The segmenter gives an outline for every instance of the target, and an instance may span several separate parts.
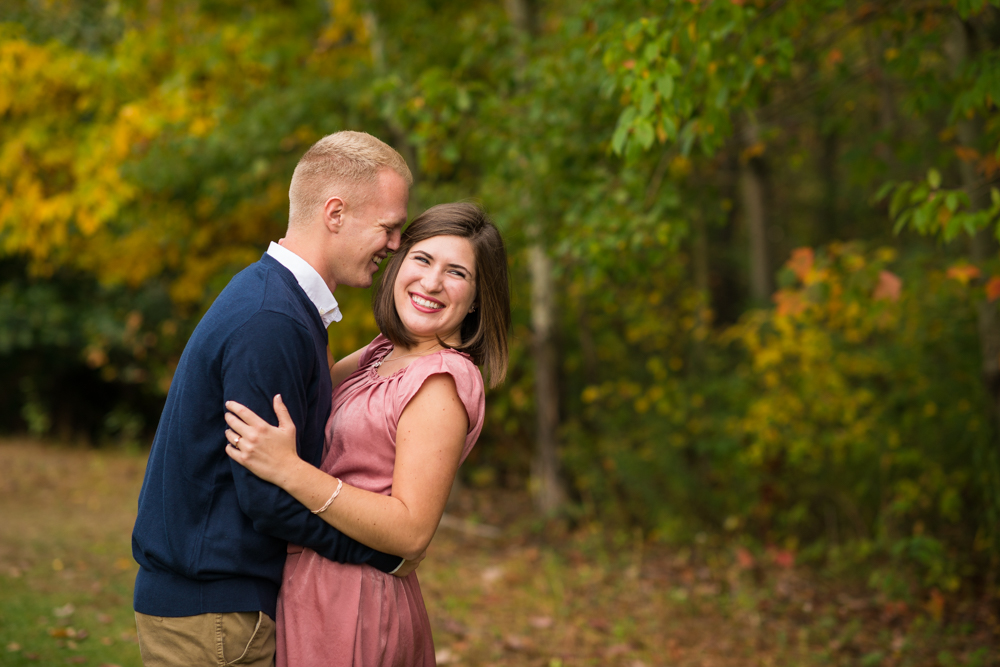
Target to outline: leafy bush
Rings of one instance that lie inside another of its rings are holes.
[[[783,271],[774,309],[749,311],[739,322],[708,341],[707,359],[696,372],[681,373],[687,363],[663,349],[646,362],[647,375],[586,387],[587,422],[572,429],[572,441],[586,443],[568,450],[565,456],[586,503],[610,515],[621,514],[668,539],[687,539],[695,530],[744,527],[749,536],[768,543],[895,566],[906,565],[926,585],[952,590],[998,553],[997,524],[1000,478],[988,403],[980,382],[976,321],[971,289],[923,256],[898,258],[895,249],[836,243],[819,250],[797,249]],[[888,587],[892,577],[874,577]]]

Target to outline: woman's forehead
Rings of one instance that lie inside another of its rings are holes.
[[[436,259],[463,260],[463,263],[469,263],[467,268],[474,269],[475,257],[475,252],[470,240],[466,238],[452,235],[440,235],[421,240],[411,247],[410,252],[423,252],[432,256]]]

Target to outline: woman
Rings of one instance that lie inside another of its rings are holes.
[[[372,343],[335,364],[331,370],[335,388],[323,462],[319,470],[302,461],[296,454],[294,426],[278,395],[274,402],[280,425],[273,427],[242,405],[227,402],[227,454],[258,476],[281,487],[340,531],[374,548],[410,559],[420,558],[434,534],[458,468],[476,442],[484,419],[484,385],[477,364],[485,367],[493,387],[505,377],[510,313],[506,254],[499,232],[476,205],[458,203],[435,206],[416,218],[403,234],[400,247],[390,260],[374,298],[375,319],[382,333]],[[434,665],[434,652],[430,626],[415,573],[399,579],[364,565],[336,564],[307,549],[290,546],[278,603],[276,664],[303,667],[314,665]]]

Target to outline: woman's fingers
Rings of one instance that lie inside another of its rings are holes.
[[[231,430],[241,437],[246,437],[250,435],[253,430],[250,426],[233,413],[229,412],[224,415],[224,417]]]
[[[261,418],[254,412],[245,406],[235,401],[227,401],[225,404],[226,409],[247,424],[259,428],[267,423]]]
[[[246,468],[250,469],[249,467],[251,459],[248,458],[246,451],[242,450],[235,446],[231,442],[227,442],[225,449],[225,451],[229,458]]]
[[[275,394],[273,401],[273,407],[278,419],[278,429],[289,429],[293,431],[295,428],[294,423],[287,408],[284,403],[280,394]]]

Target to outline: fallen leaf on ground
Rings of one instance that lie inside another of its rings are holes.
[[[620,643],[608,647],[605,651],[605,656],[610,659],[611,658],[617,657],[625,654],[632,650],[632,647],[626,643]]]
[[[746,549],[741,547],[736,550],[736,560],[740,568],[745,569],[749,569],[753,568],[755,564],[755,560],[752,554]]]
[[[499,566],[492,566],[485,569],[482,573],[482,579],[484,583],[488,585],[493,583],[500,579],[503,575],[503,568]]]
[[[55,608],[53,610],[53,614],[58,618],[65,618],[71,616],[75,611],[75,607],[72,603],[68,603],[63,606]]]

